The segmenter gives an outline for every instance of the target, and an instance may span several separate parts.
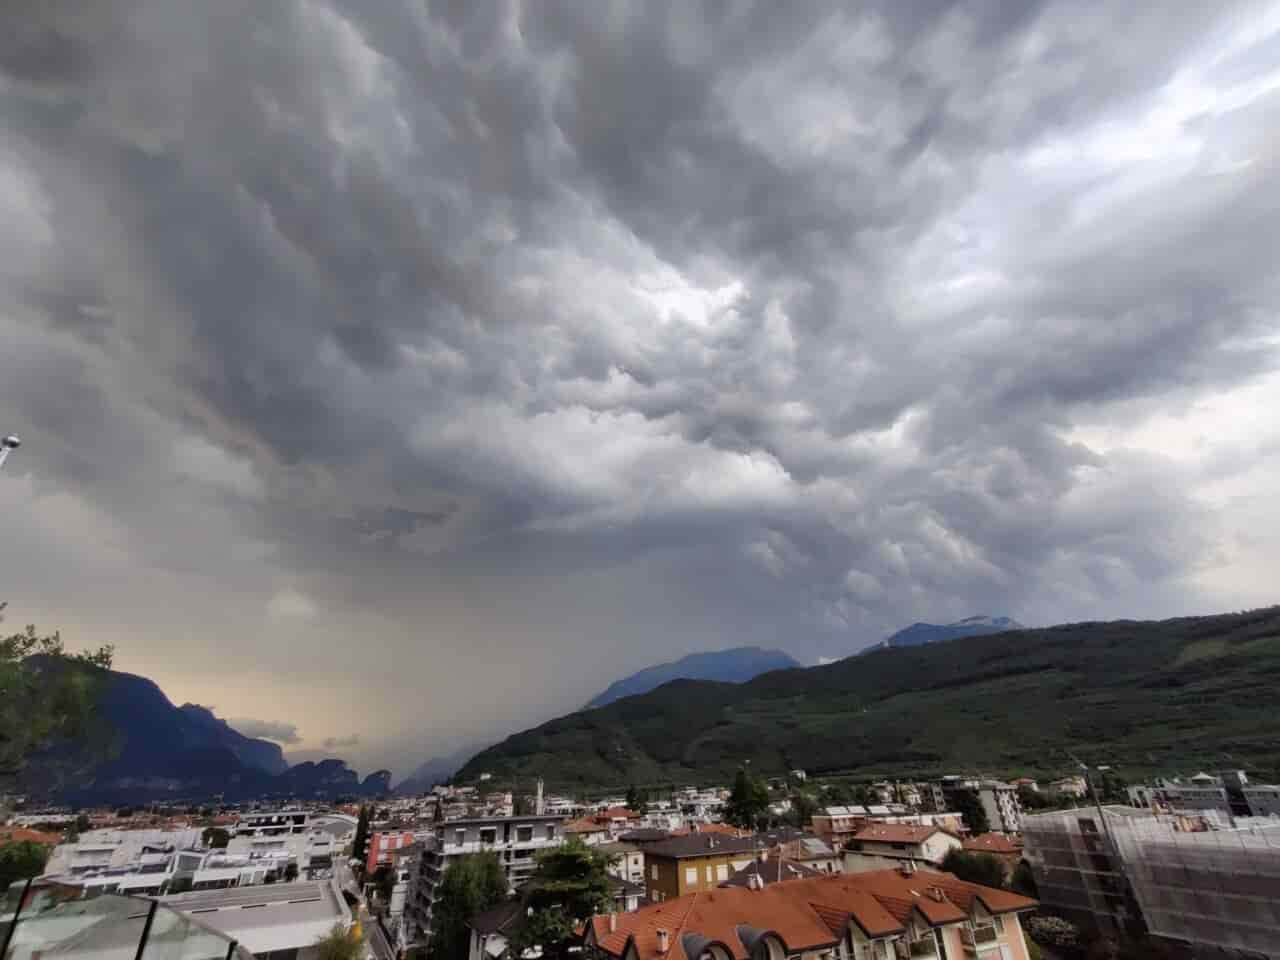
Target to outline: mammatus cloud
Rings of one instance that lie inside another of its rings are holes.
[[[330,750],[335,749],[356,747],[360,742],[360,738],[357,734],[344,737],[334,737],[326,738],[323,742],[323,747]]]
[[[296,725],[291,723],[239,718],[227,720],[228,725],[246,737],[266,739],[283,744],[293,744],[301,742]]]
[[[0,409],[26,442],[0,478],[6,534],[0,569],[23,616],[60,625],[74,639],[115,641],[122,664],[158,677],[177,696],[302,717],[315,736],[343,737],[353,712],[370,719],[361,748],[379,765],[411,746],[441,752],[553,713],[647,661],[744,642],[787,647],[806,660],[841,656],[914,620],[946,622],[987,610],[1037,625],[1072,618],[1163,615],[1271,603],[1280,545],[1272,485],[1280,460],[1276,237],[1280,11],[1275,3],[928,2],[691,5],[677,2],[490,4],[108,0],[75,9],[27,0],[0,42],[0,335],[11,363],[0,381]]]

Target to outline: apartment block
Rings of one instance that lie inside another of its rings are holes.
[[[746,866],[755,858],[759,842],[753,838],[743,838],[720,834],[693,833],[644,847],[645,876],[644,880],[649,900],[654,903],[676,898],[691,892],[713,889],[728,880],[731,875]]]
[[[868,824],[847,843],[843,857],[843,868],[846,873],[881,870],[897,866],[935,866],[940,864],[950,851],[961,849],[962,843],[960,838],[936,827],[901,824]]]
[[[451,862],[470,854],[492,852],[498,857],[513,891],[521,886],[535,870],[534,856],[540,851],[564,843],[563,818],[557,815],[528,815],[524,816],[467,818],[437,823],[432,836],[428,838],[412,872],[405,908],[405,924],[408,943],[423,942],[430,937],[434,891]]]

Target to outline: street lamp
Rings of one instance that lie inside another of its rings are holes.
[[[9,435],[0,440],[0,468],[5,463],[11,451],[17,449],[21,444],[20,439],[14,435]]]

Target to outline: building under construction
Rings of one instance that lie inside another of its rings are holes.
[[[1139,919],[1151,934],[1200,945],[1280,958],[1280,818],[1240,819],[1231,824],[1200,816],[1162,815],[1127,807],[1107,806],[1102,811],[1083,809],[1036,815],[1024,820],[1025,850],[1044,903],[1080,920],[1089,919],[1106,933],[1131,928]]]

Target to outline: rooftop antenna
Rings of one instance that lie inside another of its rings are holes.
[[[0,440],[0,468],[5,463],[11,451],[17,449],[21,444],[20,439],[15,435],[9,435]]]

